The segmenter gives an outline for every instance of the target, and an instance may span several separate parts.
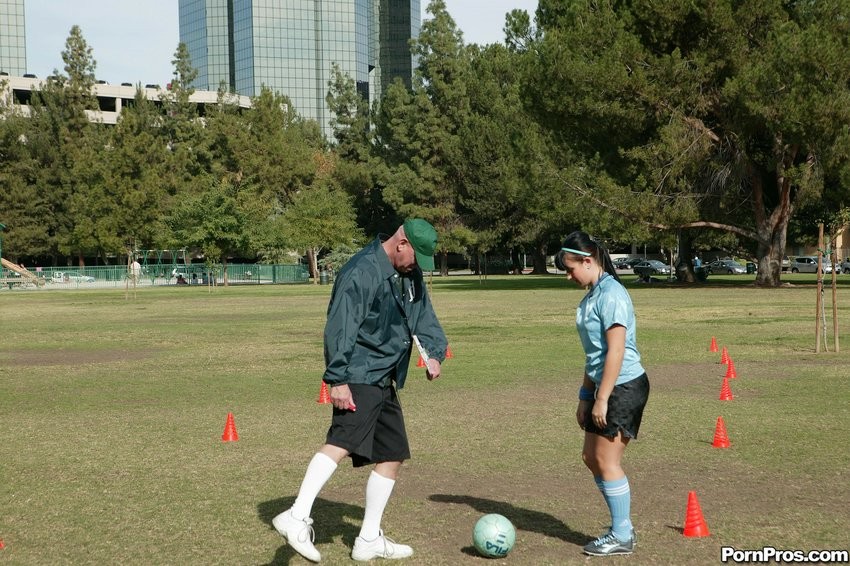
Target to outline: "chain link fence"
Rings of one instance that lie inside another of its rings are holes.
[[[5,290],[21,288],[67,289],[90,288],[121,288],[135,283],[136,287],[145,287],[179,285],[224,285],[224,270],[222,266],[211,267],[201,264],[188,264],[180,265],[164,264],[143,266],[135,273],[124,266],[99,266],[79,268],[71,267],[29,267],[29,271],[38,278],[37,284],[11,270],[3,269],[0,278],[4,282],[0,289]],[[226,268],[228,285],[255,284],[296,284],[309,282],[309,274],[306,264],[228,264]]]

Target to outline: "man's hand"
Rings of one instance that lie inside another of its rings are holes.
[[[427,363],[426,370],[426,376],[429,381],[439,378],[441,374],[441,363],[437,360],[433,358],[430,358]]]
[[[335,385],[330,388],[330,396],[333,406],[339,409],[355,411],[356,409],[350,389],[347,384],[342,384],[338,385]]]

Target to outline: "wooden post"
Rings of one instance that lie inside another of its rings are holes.
[[[134,301],[137,297],[137,291],[136,272],[133,268],[136,260],[135,255],[135,246],[129,246],[127,253],[127,271],[125,277],[125,300],[129,300],[129,289],[132,278],[132,282]]]
[[[822,253],[824,241],[824,223],[818,225],[819,231],[818,242],[817,271],[816,275],[817,279],[816,319],[816,343],[815,352],[819,354],[821,346],[821,334],[822,312],[823,303],[822,302],[823,285],[822,268]]]
[[[127,275],[129,276],[130,271],[131,267],[131,261],[132,253],[128,248],[127,257]],[[129,299],[129,277],[125,277],[125,301]]]
[[[834,344],[834,349],[835,353],[839,353],[839,336],[838,317],[837,294],[837,276],[836,272],[839,267],[836,246],[836,238],[833,236],[831,240],[832,257],[831,259],[833,267],[832,274],[832,312],[833,322]]]

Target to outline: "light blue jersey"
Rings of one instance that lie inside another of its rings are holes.
[[[645,371],[640,362],[640,355],[636,345],[636,322],[633,305],[628,292],[616,279],[605,273],[586,295],[576,309],[576,326],[586,355],[585,372],[592,381],[599,385],[602,379],[603,369],[608,348],[606,338],[606,331],[615,325],[621,325],[626,329],[625,350],[623,363],[615,385],[625,383],[643,375]]]

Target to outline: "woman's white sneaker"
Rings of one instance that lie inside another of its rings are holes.
[[[634,549],[634,542],[631,538],[629,541],[621,541],[612,533],[608,533],[591,542],[584,546],[583,550],[585,554],[596,556],[602,556],[620,554],[631,554]]]

